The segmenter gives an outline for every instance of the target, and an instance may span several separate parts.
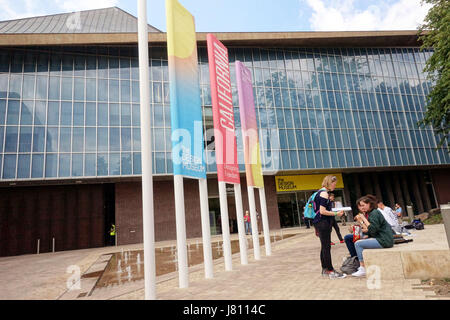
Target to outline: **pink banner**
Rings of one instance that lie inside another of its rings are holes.
[[[236,77],[239,100],[240,116],[243,137],[244,155],[246,171],[247,185],[260,188],[264,188],[264,183],[262,173],[262,168],[260,154],[260,148],[256,116],[253,93],[251,71],[247,68],[240,61],[236,61]]]
[[[228,55],[228,50],[213,34],[207,34],[207,41],[209,65],[211,88],[211,94],[213,115],[215,143],[215,151],[218,176],[218,180],[224,182],[232,184],[240,184],[239,170],[237,158],[237,150],[235,134],[235,128],[232,97],[232,93]]]

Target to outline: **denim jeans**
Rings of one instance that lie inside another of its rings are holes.
[[[344,238],[346,245],[351,256],[352,257],[357,256],[357,254],[354,243],[353,242],[353,234],[347,234]]]
[[[362,254],[364,249],[378,249],[383,248],[378,241],[374,238],[369,238],[371,239],[365,239],[356,241],[354,244],[357,255],[360,262],[364,261],[363,260],[363,254]]]
[[[245,221],[245,230],[246,234],[251,234],[251,223],[247,221]]]

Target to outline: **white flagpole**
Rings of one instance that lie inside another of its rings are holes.
[[[220,208],[221,218],[221,225],[223,241],[223,251],[225,263],[225,271],[232,271],[232,265],[231,246],[230,239],[229,220],[227,199],[226,188],[226,183],[222,181],[218,181],[219,189]]]
[[[259,188],[260,203],[263,227],[265,246],[266,256],[270,256],[271,254],[271,250],[270,233],[268,220],[267,207],[265,193],[265,189],[263,188]]]
[[[245,231],[243,212],[242,198],[241,185],[239,184],[234,184],[235,201],[236,205],[236,211],[238,228],[239,238],[240,251],[241,265],[248,265],[247,248],[247,241]]]
[[[141,141],[142,169],[142,198],[144,257],[145,300],[156,300],[156,279],[155,256],[154,217],[153,194],[152,167],[151,119],[149,84],[148,30],[147,15],[147,0],[138,0],[138,36],[139,58],[140,94]]]
[[[248,191],[248,196],[250,212],[250,215],[252,231],[253,246],[254,252],[254,259],[256,260],[260,260],[260,250],[258,224],[256,210],[254,191],[254,187],[250,186],[247,187]]]
[[[199,179],[199,192],[200,196],[201,216],[202,229],[203,247],[204,264],[205,274],[205,278],[213,278],[213,264],[211,244],[211,234],[209,214],[208,194],[207,187],[207,178],[203,179]]]
[[[176,223],[177,245],[177,258],[178,262],[179,282],[179,288],[187,288],[189,283],[188,276],[188,269],[186,232],[185,215],[184,195],[183,176],[181,175],[174,175],[174,185],[175,203]]]

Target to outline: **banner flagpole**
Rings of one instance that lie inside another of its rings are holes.
[[[138,36],[139,58],[140,96],[141,139],[142,169],[142,199],[144,258],[145,300],[156,300],[156,282],[154,220],[153,188],[152,175],[151,113],[150,108],[149,77],[148,36],[147,9],[147,0],[138,0]]]
[[[265,192],[265,188],[259,188],[259,192],[261,212],[262,218],[264,237],[266,256],[270,256],[271,254],[271,247],[270,236],[268,219],[267,208]]]

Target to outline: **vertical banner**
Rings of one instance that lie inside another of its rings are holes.
[[[167,30],[167,42],[170,88],[172,143],[173,168],[174,174],[194,178],[206,178],[206,168],[204,160],[202,114],[198,71],[197,48],[194,18],[177,0],[166,0]]]
[[[260,154],[260,147],[254,102],[252,81],[251,72],[242,62],[236,60],[236,77],[239,100],[240,116],[243,139],[244,154],[247,182],[247,186],[262,188],[264,187]]]
[[[218,181],[233,184],[239,184],[240,182],[235,133],[235,127],[230,76],[230,72],[228,54],[227,48],[212,34],[207,34],[207,40],[208,56],[211,87],[211,94],[214,128],[216,159],[218,177]]]

